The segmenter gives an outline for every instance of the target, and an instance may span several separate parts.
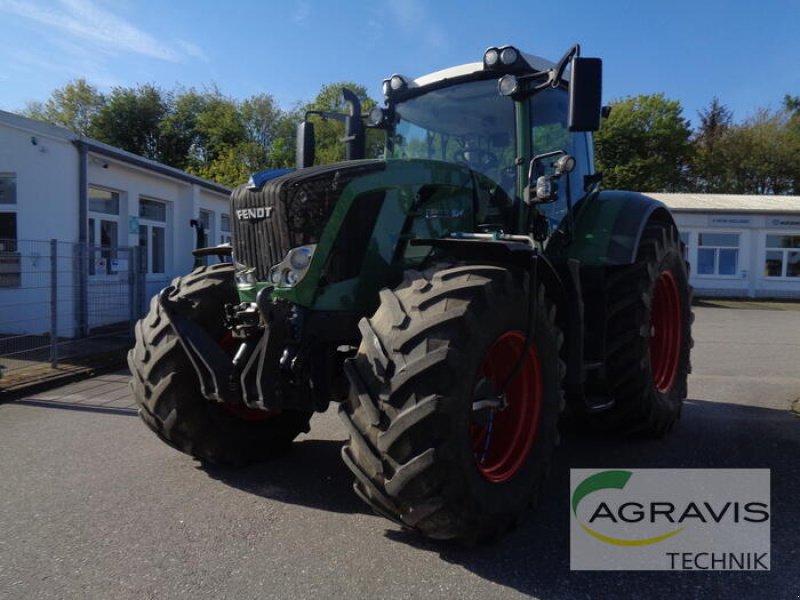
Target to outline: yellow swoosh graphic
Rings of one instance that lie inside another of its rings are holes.
[[[606,536],[595,531],[582,524],[579,525],[590,535],[603,542],[620,546],[641,546],[653,544],[667,539],[679,533],[685,529],[682,527],[676,530],[657,537],[635,540],[631,540],[619,539]]]

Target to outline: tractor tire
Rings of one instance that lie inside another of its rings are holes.
[[[242,407],[218,404],[203,397],[196,372],[163,312],[158,299],[153,297],[148,315],[137,323],[135,330],[135,345],[128,355],[128,364],[132,374],[130,385],[142,419],[163,441],[180,451],[212,464],[238,466],[266,459],[286,451],[296,436],[309,430],[310,412],[286,411],[275,414]],[[191,319],[202,326],[214,338],[224,342],[227,331],[222,321],[224,304],[238,302],[232,264],[221,263],[206,267],[199,267],[187,275],[173,280],[171,298],[184,300],[191,304]]]
[[[524,511],[536,501],[558,438],[558,419],[564,405],[561,385],[564,367],[559,355],[563,337],[556,324],[555,306],[549,301],[541,284],[529,281],[528,275],[496,266],[438,265],[424,272],[410,271],[398,289],[380,291],[381,304],[372,318],[360,321],[362,340],[356,356],[344,365],[352,386],[348,401],[340,406],[340,414],[350,434],[342,453],[344,460],[355,476],[354,489],[377,513],[432,539],[457,539],[468,544],[489,543],[513,527]],[[505,407],[479,408],[482,399],[490,398],[494,403],[525,350],[530,317],[534,323],[532,341],[521,367],[507,387]]]
[[[682,255],[682,248],[677,229],[671,224],[654,222],[647,226],[640,240],[635,264],[612,271],[607,279],[607,333],[605,367],[607,384],[614,405],[608,410],[595,415],[601,428],[646,437],[661,437],[669,432],[680,415],[682,404],[687,394],[687,378],[690,371],[691,327],[693,316],[691,305],[692,290],[688,282],[688,269]]]

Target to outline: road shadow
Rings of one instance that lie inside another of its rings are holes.
[[[786,411],[695,400],[687,400],[681,422],[667,439],[654,441],[615,439],[607,436],[567,433],[554,463],[551,476],[538,508],[519,529],[493,546],[482,548],[467,548],[451,543],[437,543],[397,530],[386,531],[387,537],[439,557],[493,582],[539,598],[703,598],[797,598],[800,593],[800,430],[800,418]],[[632,468],[770,468],[772,487],[771,572],[653,572],[569,571],[569,468]]]
[[[332,512],[353,514],[357,513],[372,514],[371,510],[355,495],[352,488],[353,478],[339,455],[344,442],[340,440],[319,440],[309,439],[295,442],[287,455],[263,463],[242,468],[227,468],[204,464],[199,466],[211,477],[231,486],[255,495],[283,502]]]
[[[697,400],[686,400],[683,417],[670,436],[661,440],[632,440],[566,431],[537,511],[531,513],[517,530],[490,547],[468,548],[454,543],[431,541],[395,528],[387,521],[386,537],[458,566],[496,584],[543,599],[612,597],[617,598],[651,598],[670,597],[693,598],[797,598],[800,588],[800,419],[788,411]],[[569,468],[771,468],[772,542],[771,572],[571,572],[569,566]],[[372,513],[352,492],[352,476],[339,457],[342,441],[307,440],[296,443],[287,457],[240,469],[202,467],[209,476],[241,490],[269,499],[339,513]]]

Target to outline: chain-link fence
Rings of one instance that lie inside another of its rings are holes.
[[[54,370],[100,365],[120,358],[131,344],[134,323],[145,311],[147,297],[165,285],[167,281],[165,277],[145,275],[140,247],[89,247],[69,242],[24,240],[0,240],[0,379],[0,388],[12,387],[21,381],[45,377]]]

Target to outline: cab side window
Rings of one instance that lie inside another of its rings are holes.
[[[557,227],[566,215],[568,210],[568,195],[573,205],[585,195],[583,189],[584,175],[588,174],[588,154],[587,135],[582,132],[569,132],[567,125],[568,105],[568,93],[562,89],[545,89],[530,98],[531,138],[532,142],[531,157],[557,150],[562,150],[575,157],[577,166],[569,176],[569,186],[565,176],[559,181],[560,193],[556,202],[537,207],[548,219],[553,228]],[[552,173],[552,166],[558,156],[549,161],[545,161],[543,175]]]

